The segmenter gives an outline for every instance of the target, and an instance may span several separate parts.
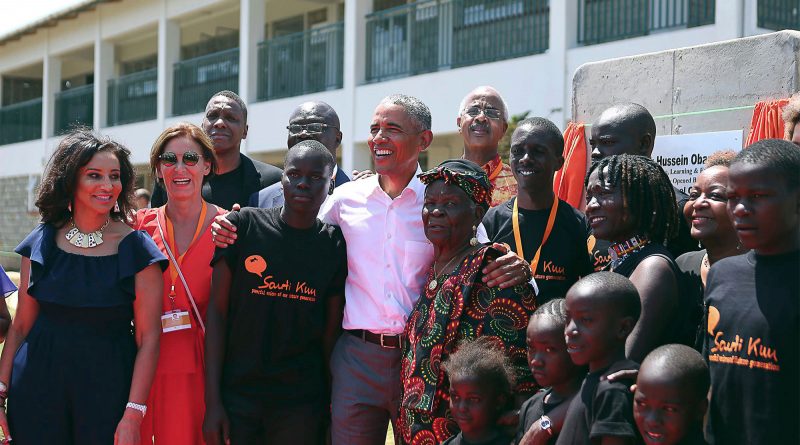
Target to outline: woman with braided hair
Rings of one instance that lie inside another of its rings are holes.
[[[654,348],[669,343],[693,344],[694,334],[700,313],[699,308],[692,304],[688,292],[682,292],[681,274],[671,254],[664,245],[665,241],[673,238],[678,227],[679,216],[670,179],[657,163],[647,157],[631,155],[615,155],[603,159],[592,166],[586,180],[587,194],[586,216],[596,238],[610,242],[609,253],[612,259],[608,267],[612,271],[628,277],[638,289],[642,303],[641,316],[626,344],[626,354],[629,359],[639,362]]]

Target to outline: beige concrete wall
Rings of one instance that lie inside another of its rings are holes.
[[[36,225],[39,220],[39,214],[28,212],[28,198],[29,176],[17,176],[13,177],[0,178],[0,206],[3,210],[0,214],[0,255],[0,264],[7,270],[19,270],[19,256],[11,252]]]
[[[634,102],[642,104],[655,116],[670,115],[753,105],[760,100],[787,97],[800,89],[800,31],[783,31],[769,34],[635,56],[584,64],[576,72],[573,79],[572,120],[590,123],[605,109],[615,103]],[[753,109],[744,109],[668,118],[656,119],[658,135],[682,134],[741,129],[748,131]]]

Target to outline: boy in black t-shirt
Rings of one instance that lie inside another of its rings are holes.
[[[649,353],[641,365],[638,375],[634,401],[634,417],[641,436],[647,445],[708,445],[703,437],[702,425],[708,404],[707,397],[710,381],[708,367],[699,353],[690,347],[678,344],[672,344],[659,347]]]
[[[541,304],[555,298],[563,298],[570,286],[580,278],[592,272],[592,263],[586,248],[588,229],[583,214],[564,201],[559,200],[555,195],[552,188],[554,174],[563,166],[564,139],[559,129],[549,120],[537,116],[521,121],[512,135],[509,162],[518,186],[517,197],[489,210],[482,220],[486,238],[479,232],[478,240],[509,244],[515,252],[531,264],[532,272],[538,286],[537,303]]]
[[[566,307],[564,299],[554,299],[537,308],[530,318],[526,333],[527,352],[530,369],[536,381],[543,389],[525,402],[520,409],[518,429],[515,443],[521,445],[555,444],[564,422],[567,407],[580,388],[586,368],[574,364],[571,360],[565,341],[564,333],[566,322]]]
[[[581,279],[568,290],[566,299],[567,323],[565,330],[567,348],[574,364],[589,366],[589,373],[584,380],[579,395],[572,399],[557,445],[578,444],[629,445],[642,443],[633,419],[632,398],[629,388],[633,382],[624,378],[609,381],[606,376],[620,370],[638,369],[638,364],[625,358],[625,344],[628,336],[638,320],[641,309],[640,297],[635,286],[624,276],[611,272],[597,272]]]
[[[753,251],[746,254],[726,258],[715,263],[708,274],[705,301],[707,309],[703,352],[708,361],[711,378],[711,393],[706,437],[712,445],[761,445],[796,442],[800,436],[800,294],[800,168],[800,150],[790,142],[776,139],[768,139],[754,143],[740,152],[729,167],[728,208],[742,246]]]
[[[342,323],[346,272],[346,252],[344,239],[339,228],[317,220],[318,210],[333,186],[331,178],[335,161],[329,151],[317,141],[302,141],[287,152],[282,180],[285,199],[284,207],[269,209],[246,208],[227,216],[238,227],[236,243],[225,249],[217,249],[213,261],[212,289],[208,312],[208,329],[206,343],[206,413],[203,430],[207,445],[221,444],[230,439],[231,443],[261,444],[272,443],[317,444],[322,438],[329,400],[329,358]]]

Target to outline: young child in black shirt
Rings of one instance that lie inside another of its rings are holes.
[[[737,154],[729,169],[728,205],[738,237],[749,253],[726,258],[715,263],[708,273],[705,300],[707,310],[703,352],[708,361],[711,378],[711,394],[706,437],[710,443],[719,445],[796,443],[800,435],[800,283],[800,156],[798,147],[785,140],[767,139],[754,143]]]
[[[206,346],[206,413],[203,427],[205,440],[209,445],[227,443],[251,444],[284,443],[315,445],[321,443],[329,410],[329,359],[342,323],[346,272],[346,249],[341,230],[317,219],[318,210],[333,186],[331,179],[335,161],[329,151],[319,142],[308,140],[294,146],[287,152],[282,180],[285,206],[271,209],[246,208],[227,216],[238,228],[236,242],[228,248],[216,250],[213,260],[212,290],[209,304]]]
[[[710,381],[708,367],[699,353],[690,347],[678,344],[671,344],[656,348],[645,358],[639,370],[634,398],[634,418],[642,438],[647,445],[708,445],[703,437],[702,424],[708,405],[707,397]]]
[[[512,389],[515,379],[514,371],[503,351],[498,349],[490,337],[484,336],[470,342],[462,343],[443,365],[450,383],[449,395],[450,411],[461,431],[456,435],[446,440],[442,445],[509,445],[512,439],[497,424],[498,419],[509,407],[512,402]]]
[[[582,444],[621,445],[641,444],[641,440],[633,420],[632,395],[629,389],[633,381],[623,378],[609,381],[606,376],[620,370],[639,369],[637,364],[625,358],[625,346],[626,340],[637,321],[642,307],[636,287],[624,276],[611,272],[597,272],[581,279],[569,289],[566,299],[567,323],[565,330],[567,348],[574,364],[589,366],[589,373],[584,380],[579,395],[574,397],[569,407],[564,425],[557,441],[558,445]]]
[[[538,308],[531,317],[527,328],[526,337],[529,366],[536,381],[543,389],[525,402],[520,409],[518,429],[514,443],[521,445],[555,444],[562,427],[567,407],[580,388],[585,371],[584,367],[575,365],[571,360],[565,341],[564,330],[566,323],[566,306],[563,297],[548,302]]]

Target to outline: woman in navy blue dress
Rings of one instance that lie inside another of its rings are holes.
[[[157,361],[162,287],[162,269],[167,261],[146,233],[132,230],[125,222],[130,211],[134,177],[128,150],[113,141],[80,129],[67,136],[58,147],[47,168],[36,203],[43,221],[15,250],[23,256],[16,316],[12,323],[0,361],[0,402],[8,401],[8,416],[0,409],[0,425],[7,440],[12,436],[15,444],[140,444],[140,426]]]
[[[18,290],[16,286],[10,279],[1,265],[0,266],[0,342],[4,341],[11,321],[11,318],[5,299]]]

